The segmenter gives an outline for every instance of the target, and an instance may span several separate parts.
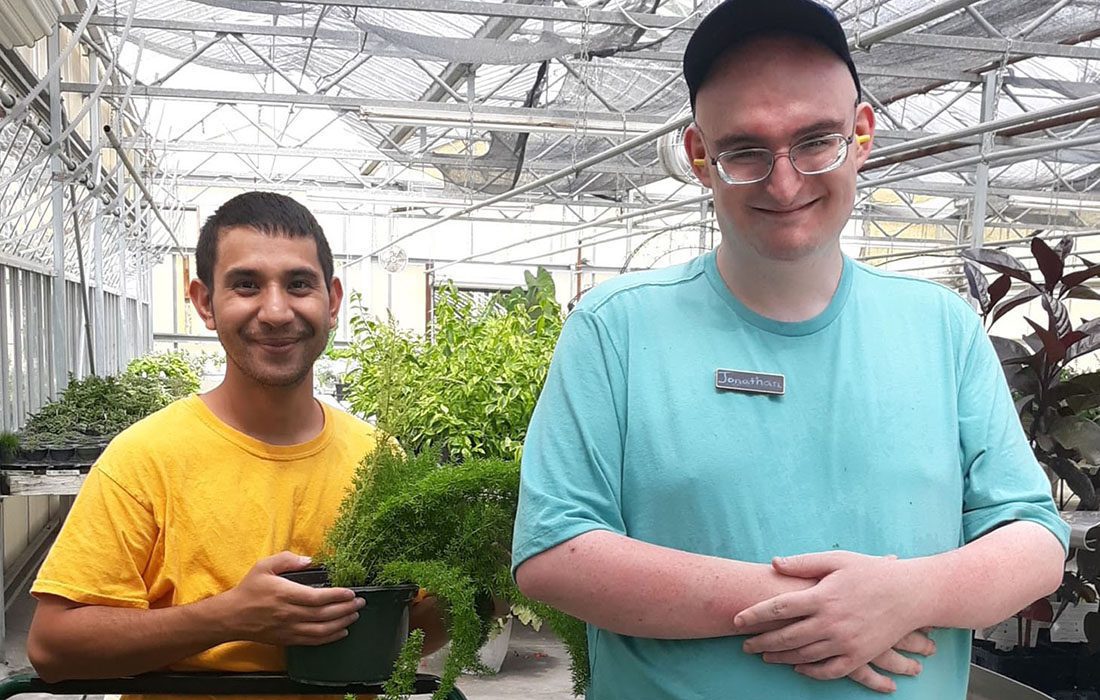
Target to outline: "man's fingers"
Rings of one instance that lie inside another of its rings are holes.
[[[743,645],[743,650],[747,653],[780,652],[796,650],[811,644],[821,641],[825,636],[816,623],[809,621],[797,621],[776,630],[764,633],[747,639]],[[808,659],[804,662],[816,661],[829,655],[813,659]]]
[[[290,603],[301,606],[314,607],[319,607],[343,602],[350,603],[356,598],[354,591],[346,588],[315,588],[291,582],[285,580],[285,600]]]
[[[297,606],[297,613],[304,622],[326,622],[340,619],[358,612],[363,606],[363,599],[357,597],[353,600],[319,606]]]
[[[893,680],[875,671],[867,664],[856,669],[848,675],[848,678],[876,692],[887,694],[892,693],[896,691],[896,685]]]
[[[820,680],[831,680],[846,677],[858,668],[849,657],[835,656],[828,660],[811,664],[798,665],[794,667],[795,671],[803,675]]]
[[[294,625],[291,632],[295,638],[306,640],[329,639],[335,636],[345,636],[347,627],[357,620],[359,615],[355,612],[336,619],[322,622],[318,621],[301,622]]]
[[[307,627],[296,630],[287,641],[286,645],[316,646],[340,640],[348,636],[347,624],[342,627],[331,626],[326,628],[314,627]]]
[[[916,631],[907,635],[900,640],[893,647],[894,650],[918,654],[925,656],[932,656],[936,651],[936,646],[934,641],[929,638],[926,634],[920,631]]]
[[[814,605],[809,594],[811,590],[792,593],[782,594],[749,607],[737,614],[734,619],[735,629],[744,629],[763,623],[785,620],[790,620],[807,616],[814,611]]]
[[[284,551],[263,559],[257,562],[257,567],[275,574],[279,574],[288,572],[301,570],[310,566],[312,561],[310,557],[299,555],[288,551]]]
[[[763,653],[762,657],[765,662],[773,664],[780,664],[795,665],[813,663],[829,658],[836,653],[827,641],[813,643],[799,648],[788,651]]]
[[[922,665],[918,661],[904,656],[893,650],[889,650],[872,660],[872,665],[879,669],[893,674],[909,676],[917,676],[923,669]]]
[[[773,559],[772,564],[777,571],[785,575],[803,578],[822,578],[842,567],[853,562],[854,557],[859,559],[862,555],[844,551],[830,551],[826,552],[797,555],[786,557],[777,557]]]

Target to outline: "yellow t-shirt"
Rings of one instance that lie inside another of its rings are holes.
[[[323,432],[307,443],[291,446],[271,446],[236,431],[219,420],[196,395],[176,402],[130,427],[112,441],[88,476],[30,591],[35,594],[54,594],[80,603],[148,609],[189,604],[235,587],[257,560],[285,550],[313,556],[319,549],[362,457],[373,449],[377,432],[367,423],[326,405]],[[284,651],[276,646],[245,642],[223,644],[169,666],[173,670],[275,671],[285,669]]]

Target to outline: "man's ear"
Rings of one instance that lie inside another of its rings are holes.
[[[211,291],[198,277],[191,280],[189,287],[189,295],[191,302],[203,321],[204,324],[208,330],[216,330]]]
[[[685,130],[683,136],[683,143],[689,162],[696,177],[705,187],[712,188],[712,174],[711,165],[707,157],[706,145],[703,140],[701,131],[696,124],[692,123]]]
[[[338,316],[341,306],[343,295],[342,284],[338,277],[333,277],[329,287],[329,298],[330,324],[332,328],[335,328],[338,322]]]
[[[857,170],[863,167],[870,155],[872,149],[875,129],[875,116],[871,105],[867,103],[861,103],[857,106],[855,126],[855,161]]]

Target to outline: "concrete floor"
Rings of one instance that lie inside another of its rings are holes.
[[[563,646],[550,632],[533,632],[530,628],[517,624],[513,628],[509,649],[499,673],[493,676],[466,676],[459,681],[458,686],[469,700],[568,700],[572,698],[568,655]]]
[[[546,631],[537,632],[520,625],[514,625],[508,652],[499,673],[494,676],[464,676],[457,685],[470,700],[568,700],[572,698],[568,655],[559,641]],[[0,678],[30,670],[26,655],[26,639],[33,610],[33,599],[27,594],[23,594],[13,603],[6,616],[7,636],[3,646],[3,660],[0,664]],[[28,700],[43,700],[47,698],[67,700],[115,700],[115,696],[58,696],[27,694],[18,697]]]

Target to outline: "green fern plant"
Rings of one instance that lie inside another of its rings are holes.
[[[492,628],[493,598],[524,604],[545,617],[568,644],[574,660],[574,679],[587,677],[587,653],[573,642],[584,637],[584,625],[521,595],[510,575],[511,539],[518,498],[519,464],[515,461],[472,459],[456,465],[439,465],[435,451],[408,457],[390,441],[380,441],[380,447],[362,461],[318,558],[335,586],[415,583],[441,599],[451,646],[435,699],[445,698],[462,671],[481,671],[476,655]],[[392,685],[387,687],[387,698],[403,697],[413,676],[399,665]],[[417,643],[411,636],[402,655],[412,655],[408,645]]]

